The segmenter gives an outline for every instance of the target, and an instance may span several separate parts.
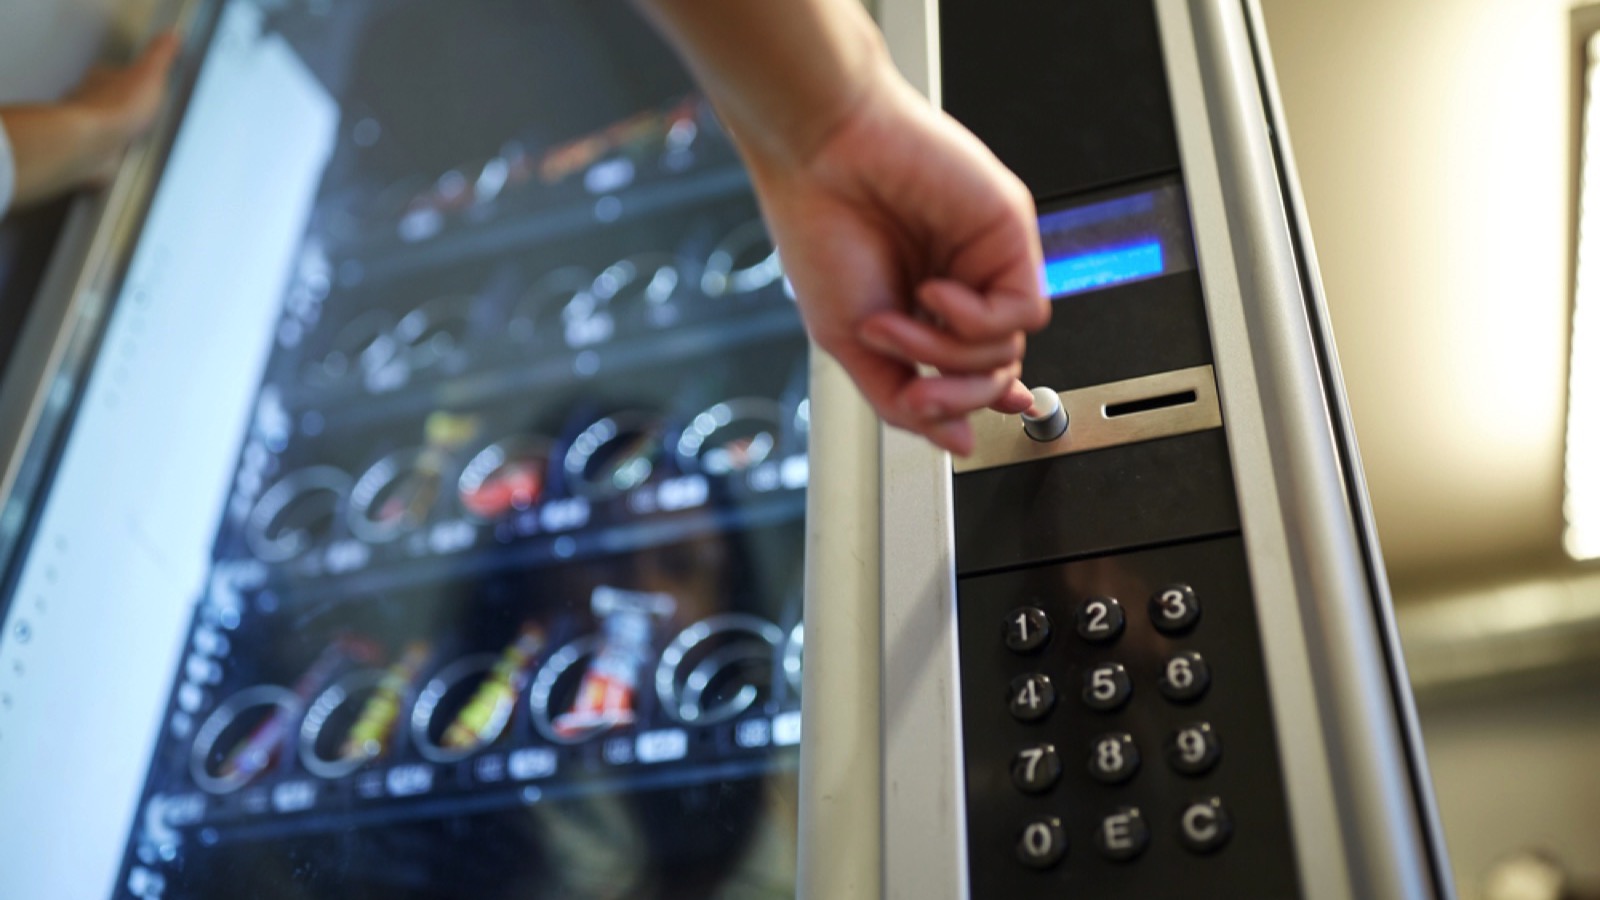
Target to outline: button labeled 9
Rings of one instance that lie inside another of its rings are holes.
[[[1194,776],[1204,774],[1217,764],[1221,754],[1220,741],[1208,722],[1197,722],[1182,727],[1172,735],[1167,744],[1167,758],[1173,769],[1182,774]]]

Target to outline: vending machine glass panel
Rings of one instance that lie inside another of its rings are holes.
[[[476,898],[791,897],[802,659],[801,584],[808,437],[807,346],[782,270],[730,141],[674,57],[626,4],[476,0],[455,3],[222,0],[194,11],[185,103],[148,209],[125,240],[110,309],[46,469],[0,598],[0,803],[11,825],[0,847],[6,897]]]

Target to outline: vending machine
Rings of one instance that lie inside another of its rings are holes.
[[[894,430],[874,430],[825,367],[814,384],[812,520],[860,523],[853,529],[812,530],[801,820],[801,893],[812,898],[1328,898],[1441,898],[1453,895],[1382,564],[1258,6],[1251,0],[1007,0],[883,0],[881,17],[903,70],[1022,177],[1036,199],[1053,320],[1029,342],[1022,377],[1039,399],[1031,417],[979,414],[975,452],[953,460]],[[830,481],[854,465],[848,482],[871,487],[865,500]]]
[[[808,350],[791,295],[732,145],[681,66],[627,4],[582,0],[191,0],[178,11],[188,39],[170,109],[106,194],[76,214],[0,395],[0,810],[0,893],[9,898],[374,900],[702,898],[1429,900],[1453,895],[1259,10],[1251,0],[881,0],[876,9],[901,70],[1020,175],[1037,201],[1053,321],[1031,341],[1023,375],[1049,415],[979,415],[975,453],[954,459],[876,422],[835,365]]]

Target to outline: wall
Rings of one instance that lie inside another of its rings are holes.
[[[0,103],[42,100],[56,97],[76,82],[83,70],[107,48],[125,48],[144,35],[144,28],[160,0],[12,0],[0,4]]]
[[[1402,587],[1423,581],[1497,575],[1559,564],[1560,502],[1568,318],[1569,124],[1567,0],[1263,0],[1267,21],[1377,514],[1392,573]]]
[[[1452,653],[1470,655],[1480,678],[1506,653],[1538,670],[1541,654],[1571,664],[1575,637],[1595,629],[1554,628],[1545,642],[1492,635],[1494,615],[1523,631],[1600,600],[1600,582],[1560,556],[1560,514],[1569,294],[1570,62],[1567,0],[1262,0],[1381,534],[1419,674],[1444,673]],[[1457,876],[1465,900],[1483,897],[1484,875],[1497,859],[1524,847],[1552,850],[1594,889],[1600,881],[1600,782],[1593,765],[1600,742],[1600,700],[1589,679],[1507,681],[1503,671],[1491,679],[1423,693],[1425,735]],[[1469,636],[1471,646],[1440,639],[1451,634]]]

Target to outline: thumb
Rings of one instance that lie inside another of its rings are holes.
[[[140,79],[150,78],[156,80],[164,79],[180,47],[180,42],[176,32],[168,30],[153,39],[133,66]]]

